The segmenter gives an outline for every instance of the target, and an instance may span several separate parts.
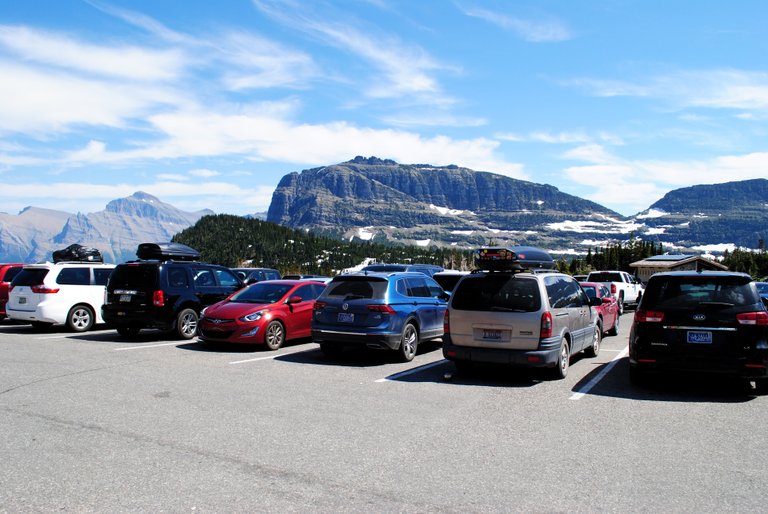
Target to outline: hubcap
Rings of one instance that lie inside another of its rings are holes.
[[[406,331],[403,339],[404,353],[409,356],[415,353],[415,349],[416,331],[413,327],[409,327]]]
[[[197,324],[196,319],[192,315],[188,315],[183,318],[182,323],[182,329],[185,334],[194,334],[196,330]]]
[[[282,338],[282,330],[280,325],[275,324],[270,326],[267,335],[267,343],[270,347],[274,347],[278,346],[281,342]]]
[[[90,320],[90,317],[87,311],[81,310],[76,310],[73,316],[73,324],[78,328],[82,328],[87,327]]]

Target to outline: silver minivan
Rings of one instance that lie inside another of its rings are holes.
[[[445,315],[445,334],[443,338],[443,353],[446,359],[453,361],[459,370],[466,369],[476,362],[497,363],[518,366],[551,368],[554,378],[564,378],[567,374],[571,355],[583,351],[590,357],[598,354],[602,336],[595,307],[600,304],[600,299],[590,299],[573,277],[546,268],[551,259],[545,251],[529,247],[483,249],[476,254],[476,265],[479,269],[461,279],[454,290]]]

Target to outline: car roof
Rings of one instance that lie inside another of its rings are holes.
[[[751,281],[751,276],[747,273],[732,271],[718,271],[712,270],[698,271],[689,270],[685,271],[674,271],[654,273],[650,278],[651,280],[655,277],[702,277],[700,276],[709,277],[732,277],[749,278]]]

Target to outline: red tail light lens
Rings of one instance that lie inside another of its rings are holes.
[[[395,314],[395,310],[389,305],[385,304],[372,304],[367,306],[368,311],[379,312],[389,314]]]
[[[159,307],[163,307],[165,302],[164,301],[164,294],[162,290],[158,290],[153,292],[153,305]]]
[[[44,294],[54,294],[58,292],[60,288],[50,288],[43,285],[34,285],[36,286],[31,286],[31,291],[35,293]]]
[[[662,322],[664,316],[664,312],[648,310],[640,309],[635,312],[634,319],[635,322],[643,322],[658,323]]]
[[[737,315],[737,320],[740,325],[745,325],[768,326],[768,312],[764,311],[757,311],[753,312],[741,313]]]
[[[316,301],[313,308],[314,311],[320,311],[324,309],[328,303],[320,301]]]
[[[548,311],[543,312],[541,317],[540,334],[540,339],[548,338],[552,337],[553,323],[552,314]]]
[[[446,310],[444,316],[444,333],[446,333],[446,334],[450,332],[450,319],[449,312],[450,311]]]
[[[617,287],[615,283],[611,283],[611,292],[614,296],[617,292]]]

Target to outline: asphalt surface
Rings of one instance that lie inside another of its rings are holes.
[[[325,359],[316,344],[302,340],[273,353],[238,347],[209,347],[198,342],[172,340],[149,330],[129,340],[106,328],[78,335],[57,329],[38,331],[24,325],[0,324],[0,512],[676,512],[762,512],[768,504],[766,428],[768,397],[758,396],[734,381],[677,377],[643,390],[629,385],[626,343],[632,312],[626,312],[618,336],[605,338],[598,358],[574,357],[566,380],[550,380],[540,372],[480,366],[471,375],[456,374],[452,364],[443,360],[439,343],[422,347],[413,363],[399,363],[385,352],[349,351],[337,359]]]

